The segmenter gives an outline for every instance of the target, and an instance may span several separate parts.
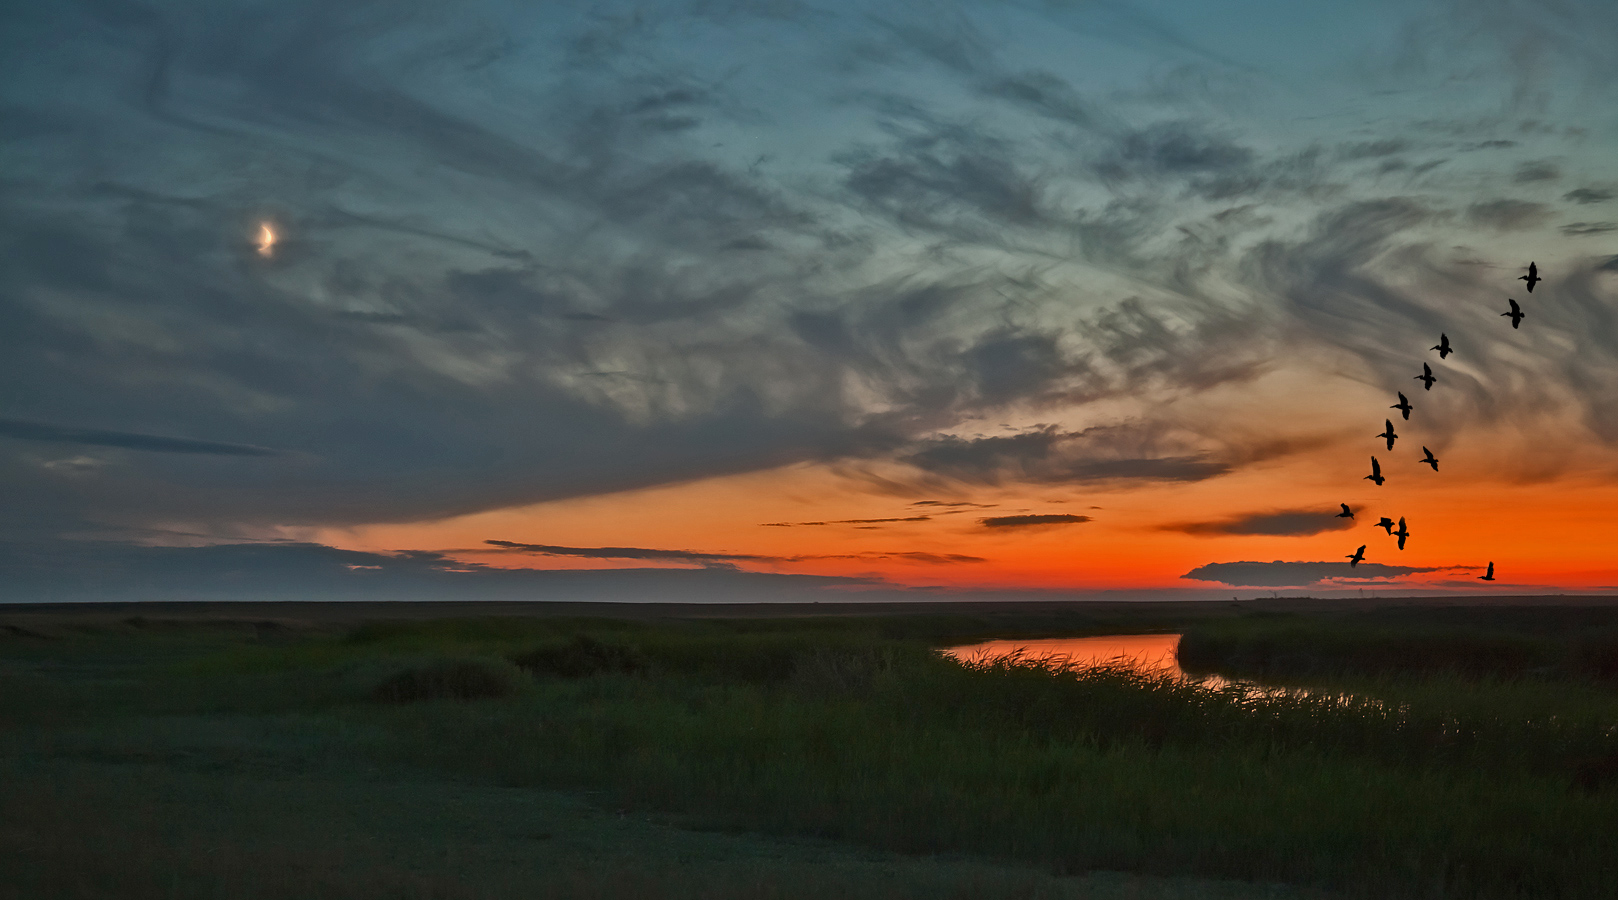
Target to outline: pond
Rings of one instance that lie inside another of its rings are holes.
[[[1194,675],[1186,672],[1179,666],[1176,653],[1181,634],[1127,634],[1058,638],[1000,639],[942,649],[941,653],[964,662],[993,659],[1020,652],[1024,658],[1033,661],[1048,660],[1073,663],[1081,667],[1113,666],[1122,665],[1144,673],[1162,675],[1215,689],[1233,688],[1249,699],[1284,696],[1333,698],[1338,702],[1378,702],[1346,693],[1316,691],[1308,688],[1267,684],[1244,680],[1235,680],[1212,674]]]
[[[1218,676],[1196,676],[1186,673],[1177,662],[1176,652],[1181,634],[1128,634],[1058,638],[1004,639],[946,648],[943,653],[962,662],[1000,658],[1020,651],[1026,659],[1070,662],[1083,667],[1113,665],[1123,665],[1141,672],[1165,675],[1178,679],[1198,682],[1209,687],[1223,687],[1231,682]]]
[[[1056,660],[1087,666],[1122,664],[1141,671],[1166,674],[1179,678],[1189,677],[1178,665],[1176,655],[1180,634],[1135,634],[1080,637],[994,640],[969,645],[947,648],[942,652],[963,662],[1004,657],[1020,651],[1025,657],[1036,660]]]

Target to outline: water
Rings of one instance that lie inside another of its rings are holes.
[[[1249,698],[1286,695],[1307,696],[1315,693],[1309,689],[1231,680],[1217,675],[1193,675],[1184,671],[1178,664],[1176,653],[1181,634],[1131,634],[1060,638],[995,640],[943,649],[944,654],[964,662],[994,659],[1021,652],[1023,658],[1033,661],[1048,660],[1088,667],[1121,665],[1147,674],[1162,675],[1216,689],[1235,688]],[[1353,696],[1348,694],[1333,695],[1341,702],[1348,702]]]
[[[1082,667],[1122,665],[1149,674],[1164,675],[1214,688],[1229,686],[1232,682],[1219,676],[1193,676],[1179,666],[1176,653],[1181,634],[1131,634],[1060,638],[996,640],[944,649],[945,654],[963,662],[1000,658],[1020,651],[1025,659],[1072,663]]]
[[[1169,675],[1181,679],[1192,679],[1177,665],[1176,650],[1181,636],[1177,634],[1135,634],[1064,638],[994,640],[976,644],[947,648],[945,654],[962,661],[984,660],[1003,657],[1019,651],[1028,659],[1069,662],[1082,666],[1123,665],[1144,672]]]

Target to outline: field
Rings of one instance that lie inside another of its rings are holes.
[[[1618,869],[1618,683],[1605,663],[1618,622],[1615,604],[1439,607],[1383,604],[1029,604],[754,610],[653,607],[187,605],[6,609],[0,621],[0,897],[318,898],[741,897],[1611,897]],[[935,649],[991,637],[1183,631],[1185,666],[1307,690],[1216,689],[1113,669],[1078,671],[1027,661],[963,667]]]

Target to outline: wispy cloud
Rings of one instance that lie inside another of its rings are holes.
[[[21,440],[72,444],[166,453],[261,457],[282,455],[280,451],[252,445],[180,438],[111,430],[69,427],[9,419],[0,419],[0,436]]]
[[[1184,579],[1222,583],[1233,586],[1272,587],[1306,586],[1329,582],[1350,584],[1355,583],[1385,582],[1410,575],[1445,570],[1452,567],[1410,567],[1367,562],[1352,567],[1346,562],[1244,562],[1211,563],[1195,568],[1180,577]]]
[[[763,523],[765,527],[790,527],[840,525],[844,524],[863,525],[929,521],[932,517],[924,514],[915,516],[815,521]]]
[[[601,547],[589,548],[525,543],[491,539],[483,541],[487,545],[505,550],[549,556],[610,560],[637,560],[688,563],[703,565],[728,564],[739,562],[778,562],[780,557],[751,554],[720,553],[629,547]]]
[[[774,555],[723,553],[627,547],[607,547],[585,548],[525,543],[499,540],[485,540],[485,544],[503,551],[527,553],[550,556],[608,560],[639,560],[693,564],[705,566],[729,566],[739,563],[785,563],[824,560],[895,560],[912,563],[940,565],[984,562],[982,557],[965,554],[918,551],[871,551],[841,554],[808,554]]]
[[[1017,528],[1053,526],[1084,523],[1092,521],[1091,517],[1072,514],[1022,514],[981,518],[978,523],[988,528]]]
[[[1161,526],[1162,530],[1198,535],[1216,536],[1225,535],[1305,536],[1331,531],[1346,530],[1354,527],[1354,519],[1337,516],[1336,512],[1308,509],[1289,509],[1245,514],[1220,520],[1169,524]]]

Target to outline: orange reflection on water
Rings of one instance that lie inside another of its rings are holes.
[[[1080,666],[1123,665],[1140,671],[1186,679],[1190,677],[1178,665],[1176,655],[1180,634],[1135,634],[1062,638],[996,640],[945,649],[944,654],[965,662],[1003,657],[1020,651],[1025,659],[1069,662]]]

